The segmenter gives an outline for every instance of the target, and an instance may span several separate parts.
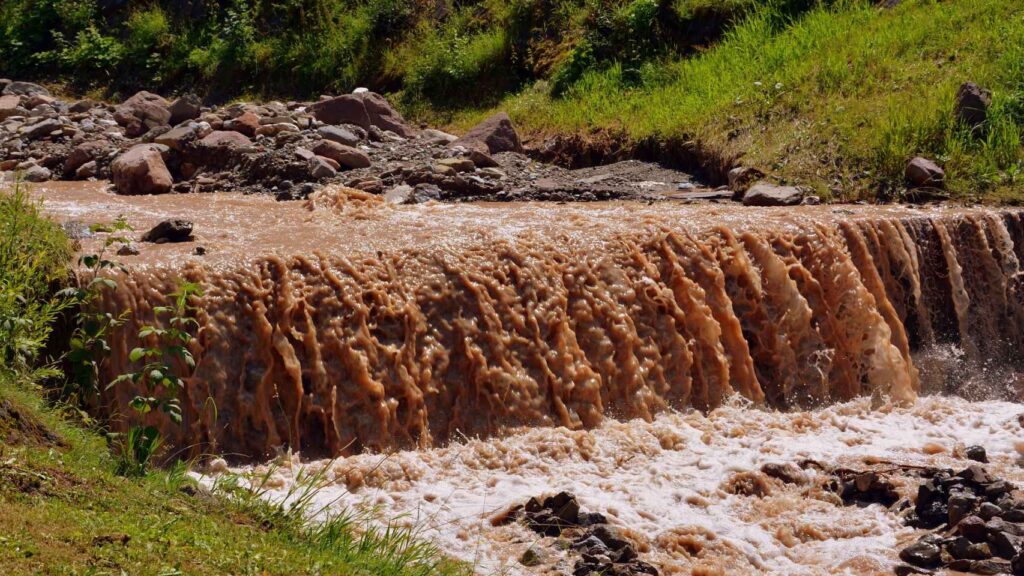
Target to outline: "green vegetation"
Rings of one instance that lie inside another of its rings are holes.
[[[72,574],[109,575],[253,574],[318,574],[422,576],[467,574],[467,567],[447,561],[409,530],[382,527],[366,516],[332,508],[312,509],[313,497],[326,480],[324,473],[310,474],[292,487],[288,504],[265,499],[265,477],[245,478],[224,474],[211,491],[199,488],[180,462],[152,471],[135,459],[136,468],[124,469],[124,455],[111,450],[110,440],[94,422],[85,424],[74,405],[52,401],[48,392],[60,378],[54,351],[47,355],[47,338],[62,313],[72,313],[71,304],[81,305],[83,300],[60,288],[67,283],[71,247],[61,228],[45,219],[20,185],[11,192],[0,192],[0,226],[6,242],[0,247],[0,527],[0,565],[5,575]],[[167,355],[181,359],[167,339],[187,343],[188,298],[195,290],[185,285],[166,316],[180,319],[153,336],[159,343],[156,354],[142,353],[155,362],[165,362]],[[95,290],[117,289],[102,282],[92,286]],[[118,226],[101,228],[116,239]],[[97,267],[104,257],[98,255],[90,264]],[[321,521],[312,524],[306,520],[315,514]],[[44,377],[49,388],[39,385]]]
[[[507,108],[523,130],[533,136],[568,134],[599,141],[608,138],[639,142],[696,142],[704,154],[726,164],[737,159],[789,182],[811,186],[824,196],[899,199],[905,162],[916,154],[928,155],[946,167],[949,189],[963,198],[1018,200],[1024,163],[1021,151],[1024,109],[1024,5],[1006,0],[959,2],[904,0],[889,9],[872,0],[428,0],[206,0],[195,3],[130,1],[105,10],[94,0],[6,0],[0,4],[0,59],[3,75],[61,81],[76,91],[98,89],[120,97],[140,87],[169,92],[202,85],[213,100],[249,95],[309,97],[363,85],[391,95],[412,118],[464,128],[496,108]],[[957,87],[972,80],[995,94],[988,124],[981,133],[971,134],[953,120],[952,107]]]

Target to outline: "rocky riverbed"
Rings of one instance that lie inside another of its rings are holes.
[[[689,174],[653,163],[632,160],[573,170],[535,160],[543,155],[543,142],[538,150],[526,149],[507,114],[497,113],[461,136],[409,123],[380,95],[363,90],[340,96],[325,95],[317,102],[262,102],[207,106],[189,95],[171,99],[142,91],[119,103],[61,99],[37,84],[0,80],[0,173],[19,174],[30,183],[57,180],[110,180],[116,192],[124,195],[232,191],[273,194],[280,200],[303,199],[324,185],[342,185],[385,197],[392,203],[418,203],[428,201],[510,201],[519,200],[586,201],[618,199],[742,202],[751,205],[788,205],[816,200],[799,189],[759,181],[761,173],[739,167],[731,173],[730,186],[711,188],[693,180]]]

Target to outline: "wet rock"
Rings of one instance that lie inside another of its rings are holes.
[[[982,127],[987,119],[987,114],[992,102],[992,95],[989,90],[983,89],[973,82],[968,82],[961,85],[956,96],[954,112],[957,120],[966,126],[975,129]]]
[[[371,163],[369,156],[357,149],[333,141],[323,140],[313,148],[313,152],[319,155],[335,160],[340,166],[351,169],[370,167]]]
[[[33,165],[24,171],[23,177],[25,181],[34,183],[43,182],[49,180],[52,175],[50,170],[42,166],[37,165]]]
[[[986,450],[983,446],[973,445],[967,447],[965,451],[966,457],[971,460],[983,463],[987,463],[988,462]]]
[[[338,143],[347,146],[353,147],[359,144],[361,138],[351,131],[343,127],[335,126],[322,126],[317,131],[318,135],[324,140]]]
[[[5,86],[2,93],[4,95],[14,95],[23,96],[44,95],[49,96],[50,92],[45,88],[37,84],[28,82],[14,81]]]
[[[126,195],[147,194],[160,194],[169,192],[173,183],[172,178],[163,159],[159,148],[151,144],[142,144],[134,147],[117,157],[111,165],[112,176],[117,193]]]
[[[1008,560],[1013,558],[1021,549],[1021,545],[1024,539],[1007,531],[1001,530],[989,530],[987,537],[988,544],[993,555]]]
[[[1010,563],[1010,568],[1012,576],[1024,576],[1024,552],[1016,554]]]
[[[953,558],[961,560],[982,560],[990,558],[992,555],[988,543],[974,543],[963,537],[955,537],[943,547]]]
[[[899,552],[899,556],[901,560],[915,566],[929,568],[938,566],[941,561],[941,549],[935,544],[923,541],[918,541],[908,546]]]
[[[761,472],[770,477],[778,479],[787,484],[802,484],[806,482],[806,476],[801,469],[792,463],[767,463],[761,466]]]
[[[192,240],[193,222],[182,219],[172,219],[163,221],[156,225],[142,236],[141,240],[145,242],[157,243],[180,242]]]
[[[98,165],[96,161],[89,161],[79,167],[75,172],[74,177],[79,180],[83,180],[96,177],[98,173]]]
[[[957,493],[950,496],[947,502],[948,518],[947,522],[949,526],[955,526],[964,518],[973,512],[978,504],[978,500],[976,497],[961,493]]]
[[[170,114],[169,124],[176,125],[184,121],[199,118],[201,111],[201,103],[198,98],[192,95],[185,95],[177,99],[167,107]]]
[[[531,546],[520,556],[519,561],[523,566],[532,567],[538,566],[545,563],[545,554],[543,550],[535,546]]]
[[[982,518],[973,515],[965,518],[959,522],[956,528],[956,533],[966,538],[972,542],[985,542],[988,536],[989,529]]]
[[[367,130],[373,127],[383,130],[388,130],[404,138],[410,138],[415,136],[415,131],[408,126],[400,114],[381,96],[371,91],[362,93],[345,95],[317,102],[310,107],[310,111],[316,119],[327,124],[352,124]]]
[[[967,571],[974,574],[983,575],[988,575],[1009,574],[1011,571],[1011,562],[1000,560],[989,559],[985,560],[972,561],[969,565]]]
[[[471,129],[463,136],[449,145],[454,146],[462,146],[469,150],[476,149],[491,154],[502,152],[513,152],[522,153],[523,149],[518,135],[511,120],[505,112],[499,112],[480,123]]]
[[[750,187],[743,196],[742,201],[743,205],[748,206],[768,207],[769,206],[793,206],[799,204],[804,196],[803,191],[796,187],[790,186],[778,186],[762,182],[760,182]]]
[[[943,188],[945,176],[944,170],[932,161],[923,157],[914,157],[907,165],[905,171],[905,177],[908,184],[912,187],[922,187]]]
[[[124,244],[117,250],[116,254],[119,256],[132,256],[139,255],[140,251],[132,244]]]

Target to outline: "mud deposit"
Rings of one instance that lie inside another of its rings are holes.
[[[450,554],[475,564],[479,574],[570,574],[577,556],[555,538],[541,536],[520,522],[496,526],[506,510],[535,496],[567,491],[576,495],[583,509],[605,515],[636,546],[641,558],[666,574],[732,574],[851,575],[892,574],[898,551],[925,532],[907,527],[897,513],[878,504],[846,507],[827,485],[831,476],[810,465],[790,484],[760,472],[765,465],[812,460],[822,464],[885,472],[904,466],[965,468],[965,446],[977,444],[987,448],[990,473],[1020,484],[1024,479],[1014,444],[1024,438],[1017,417],[1023,410],[1019,404],[995,401],[969,402],[959,398],[923,397],[907,408],[861,399],[811,411],[775,412],[752,408],[738,398],[705,415],[695,411],[664,413],[651,420],[607,421],[592,431],[536,428],[516,430],[501,440],[460,440],[444,448],[360,456],[306,463],[306,472],[327,467],[330,482],[320,494],[320,502],[377,511],[383,518],[402,514],[397,523],[412,527]],[[285,457],[272,467],[255,467],[259,475],[273,469],[268,484],[278,499],[303,466]],[[922,479],[897,475],[891,477],[901,497],[914,497]],[[520,560],[532,548],[541,560],[536,566],[525,567]]]

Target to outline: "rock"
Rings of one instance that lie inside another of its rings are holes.
[[[983,467],[977,464],[972,464],[963,470],[957,473],[956,477],[964,479],[969,483],[975,486],[979,486],[990,483],[993,481],[991,477]]]
[[[986,541],[988,535],[989,529],[986,525],[984,520],[978,516],[972,515],[961,520],[956,527],[956,533],[966,538],[972,542],[982,542]]]
[[[448,167],[458,173],[465,172],[472,172],[476,166],[474,162],[468,158],[447,158],[438,160],[437,164]]]
[[[792,463],[766,463],[761,468],[762,473],[770,477],[776,478],[787,484],[802,484],[807,481],[806,476],[801,469]]]
[[[764,182],[760,182],[750,187],[743,196],[742,201],[743,205],[764,207],[769,206],[793,206],[799,204],[803,197],[803,191],[796,187],[790,186],[778,186]]]
[[[0,121],[6,120],[8,117],[18,115],[21,113],[21,97],[17,95],[5,95],[0,97]]]
[[[207,151],[217,149],[233,149],[252,145],[252,141],[245,135],[235,131],[213,131],[198,141],[197,146],[202,149]]]
[[[990,558],[992,555],[988,543],[973,543],[963,537],[956,537],[946,544],[945,549],[950,555],[959,560],[982,560]]]
[[[971,513],[977,505],[978,498],[959,493],[954,493],[949,499],[947,503],[948,511],[948,525],[952,527],[957,525],[960,521]]]
[[[905,177],[908,184],[912,187],[924,187],[943,188],[945,175],[944,170],[932,161],[923,157],[914,157],[907,165],[905,171]]]
[[[137,137],[158,126],[169,125],[172,113],[168,110],[168,101],[158,95],[144,91],[140,91],[125,101],[115,109],[114,120],[126,128],[126,134],[130,137]]]
[[[954,110],[957,120],[963,124],[973,129],[981,128],[987,120],[987,112],[991,105],[991,91],[983,89],[973,82],[968,82],[961,85],[957,92]]]
[[[155,143],[163,145],[173,150],[180,152],[185,151],[189,143],[196,139],[197,125],[192,123],[177,126],[161,134],[154,139]]]
[[[988,462],[986,450],[983,446],[975,445],[966,447],[965,454],[968,459],[979,462],[984,463]]]
[[[43,87],[33,83],[14,81],[5,86],[2,93],[4,95],[30,96],[39,94],[49,96],[50,92]]]
[[[491,154],[502,152],[510,152],[523,153],[523,149],[517,133],[507,113],[499,112],[478,124],[457,140],[451,143],[450,146],[462,146],[470,150],[476,149]]]
[[[743,166],[738,166],[729,170],[727,177],[729,189],[737,193],[744,193],[752,184],[765,176],[763,172],[755,168]]]
[[[29,140],[37,140],[48,136],[62,128],[61,122],[56,119],[44,119],[40,121],[22,128],[20,132],[23,136]]]
[[[42,166],[37,165],[33,165],[26,170],[23,175],[24,180],[28,182],[34,182],[32,183],[48,181],[52,175],[50,170]]]
[[[1011,567],[1011,574],[1014,576],[1024,576],[1024,551],[1014,556],[1010,563]]]
[[[169,192],[173,184],[173,180],[162,157],[160,150],[156,145],[148,144],[142,144],[134,147],[117,157],[111,165],[112,177],[117,193],[126,195],[149,194],[160,194]]]
[[[402,137],[409,138],[415,136],[415,131],[408,126],[400,114],[381,96],[372,92],[359,93],[340,96],[318,102],[312,105],[309,110],[318,121],[328,124],[352,124],[367,130],[373,127],[383,130],[389,130]]]
[[[199,118],[201,111],[201,103],[198,98],[192,95],[185,95],[177,99],[167,107],[170,114],[169,124],[176,125],[184,121]]]
[[[999,560],[990,559],[988,560],[979,560],[971,562],[969,566],[968,571],[973,574],[984,575],[990,575],[1009,574],[1011,570],[1011,566],[1010,562]]]
[[[193,223],[190,221],[182,219],[173,219],[163,221],[156,225],[142,236],[141,240],[145,242],[157,243],[178,242],[184,242],[192,239]]]
[[[64,174],[69,175],[74,174],[85,164],[107,155],[111,149],[111,145],[106,140],[91,140],[78,145],[69,153],[64,163]]]
[[[89,161],[82,165],[76,170],[74,175],[75,179],[82,180],[97,177],[98,167],[96,161]]]
[[[1021,548],[1022,541],[1021,537],[1002,530],[993,530],[988,533],[988,542],[993,555],[1009,560],[1013,558]]]
[[[91,110],[96,106],[95,102],[90,100],[84,99],[83,100],[79,100],[72,104],[69,108],[69,112],[74,113],[83,113],[87,112]]]
[[[468,158],[479,168],[496,168],[500,166],[498,162],[485,152],[475,149],[474,149],[469,152]]]
[[[332,177],[337,174],[336,168],[329,163],[327,158],[320,156],[315,156],[309,161],[310,167],[310,174],[315,179],[323,179]]]
[[[351,131],[345,128],[336,126],[324,126],[316,130],[323,140],[332,141],[344,145],[352,147],[357,146],[361,139]]]
[[[414,203],[411,201],[414,187],[404,184],[392,188],[385,193],[384,196],[385,201],[392,204],[401,204]]]
[[[256,135],[275,136],[281,133],[290,132],[299,132],[300,130],[297,126],[291,123],[275,123],[262,125],[256,130]]]
[[[617,551],[631,544],[621,536],[617,530],[606,525],[599,525],[593,530],[593,535],[606,545],[610,551]]]
[[[531,546],[520,556],[519,561],[523,566],[534,567],[544,563],[544,555],[542,550],[535,546]]]
[[[421,137],[426,140],[428,144],[436,145],[437,144],[449,144],[458,140],[457,136],[439,130],[427,128],[421,131]]]
[[[116,254],[120,256],[132,256],[139,255],[140,251],[134,245],[130,244],[124,244],[117,250]]]
[[[51,96],[39,94],[29,96],[25,97],[24,104],[26,108],[33,110],[40,106],[47,105],[51,105],[58,100]]]
[[[318,155],[333,159],[338,162],[340,166],[351,169],[370,167],[371,163],[370,158],[363,152],[355,148],[329,140],[323,140],[313,148],[313,152]]]
[[[254,112],[245,112],[236,118],[224,123],[224,129],[235,131],[247,136],[251,137],[255,136],[257,131],[261,126],[259,117]]]

